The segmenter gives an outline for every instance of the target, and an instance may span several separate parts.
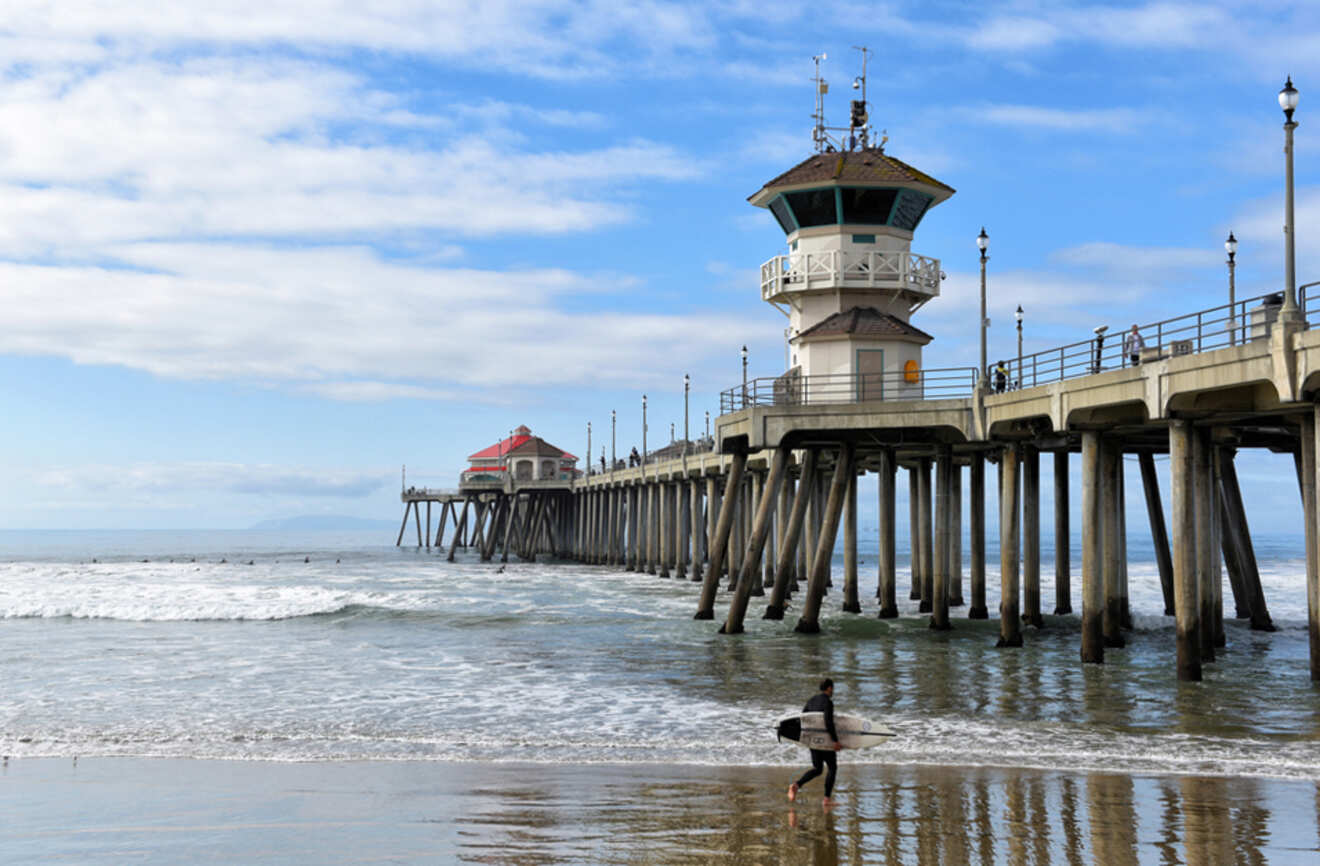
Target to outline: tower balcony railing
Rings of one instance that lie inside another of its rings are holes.
[[[912,401],[967,398],[972,396],[976,383],[977,371],[973,366],[908,372],[900,371],[879,373],[802,375],[795,369],[779,377],[754,379],[741,386],[725,390],[721,395],[721,415],[753,406],[802,406],[882,401]]]
[[[856,252],[841,250],[827,250],[818,252],[799,252],[776,256],[761,265],[761,287],[763,299],[768,301],[777,296],[789,292],[836,288],[864,288],[903,289],[934,297],[940,295],[940,260],[902,251],[878,251]]]

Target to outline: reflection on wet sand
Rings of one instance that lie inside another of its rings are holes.
[[[460,861],[528,864],[559,863],[760,863],[1067,864],[1182,864],[1308,862],[1319,856],[1320,783],[1207,777],[1163,777],[930,767],[843,766],[834,809],[823,810],[816,795],[789,805],[782,794],[793,768],[634,766],[481,768],[485,783],[471,793],[469,812],[455,817]]]

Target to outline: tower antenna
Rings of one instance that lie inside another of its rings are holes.
[[[828,84],[821,76],[821,62],[827,59],[827,54],[823,52],[812,57],[815,67],[815,73],[812,79],[815,85],[815,110],[813,114],[813,125],[812,136],[814,148],[818,153],[833,149],[830,139],[826,130],[824,114],[824,96],[828,91]]]
[[[862,72],[853,82],[853,89],[860,92],[861,100],[852,100],[850,107],[849,150],[860,148],[864,150],[868,148],[871,131],[869,123],[866,85],[867,65],[871,52],[866,46],[851,46],[862,54]]]

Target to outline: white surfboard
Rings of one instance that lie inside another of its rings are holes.
[[[832,741],[825,728],[823,712],[809,712],[791,715],[780,719],[776,725],[777,736],[781,739],[788,739],[805,748],[828,750],[832,748]],[[835,713],[834,720],[839,743],[846,749],[857,749],[878,745],[895,736],[895,732],[880,723],[847,714]]]

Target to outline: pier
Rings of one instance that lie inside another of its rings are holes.
[[[1176,619],[1175,664],[1178,679],[1195,682],[1225,643],[1223,581],[1226,570],[1235,615],[1261,631],[1273,630],[1235,469],[1237,452],[1255,448],[1293,455],[1305,523],[1311,678],[1320,681],[1320,588],[1317,439],[1320,426],[1320,296],[1295,288],[1290,255],[1284,291],[1238,300],[1106,336],[1106,326],[1071,344],[999,362],[993,372],[986,357],[985,268],[988,234],[981,230],[981,355],[978,367],[926,369],[921,354],[934,338],[911,323],[915,313],[940,297],[940,260],[910,251],[915,231],[925,214],[955,190],[889,154],[869,136],[863,79],[846,137],[825,126],[818,100],[815,154],[767,183],[748,200],[773,215],[789,247],[760,266],[760,296],[787,316],[788,371],[725,389],[709,443],[676,442],[659,452],[583,474],[569,454],[545,475],[515,472],[509,456],[528,445],[514,437],[472,457],[492,461],[484,475],[471,468],[455,493],[404,492],[422,543],[430,544],[430,507],[440,504],[439,547],[447,518],[454,521],[448,557],[460,546],[478,547],[483,560],[542,554],[692,582],[694,618],[719,621],[722,635],[744,632],[754,599],[763,599],[762,619],[783,620],[794,598],[797,633],[818,633],[836,545],[843,534],[842,611],[860,616],[873,598],[882,619],[898,616],[896,491],[901,469],[908,485],[907,532],[912,551],[909,595],[937,631],[955,628],[959,608],[970,619],[998,618],[998,647],[1021,648],[1029,629],[1042,629],[1040,462],[1050,458],[1054,468],[1055,614],[1073,613],[1069,506],[1075,497],[1081,505],[1080,660],[1097,664],[1122,645],[1131,622],[1127,572],[1124,456],[1137,457],[1166,613]],[[878,561],[874,590],[861,586],[857,545],[857,479],[877,475]],[[999,469],[991,495],[999,526],[999,610],[986,605],[986,464]],[[963,574],[963,501],[970,521],[969,570]],[[1167,478],[1156,472],[1155,455],[1167,456]],[[1080,477],[1071,472],[1071,454],[1080,454]],[[427,503],[427,535],[420,530],[422,502]]]

